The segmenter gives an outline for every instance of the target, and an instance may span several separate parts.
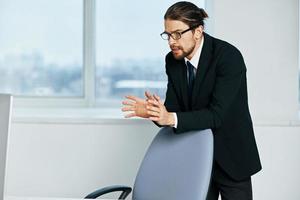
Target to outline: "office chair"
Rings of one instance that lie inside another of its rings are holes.
[[[132,198],[134,200],[205,200],[208,190],[210,181],[213,159],[213,138],[212,131],[209,129],[198,131],[192,131],[181,134],[174,134],[172,127],[163,127],[158,133],[153,140],[145,155],[140,167],[134,183]],[[131,187],[118,185],[100,189],[86,196],[85,199],[92,199],[97,198],[104,194],[117,191],[121,191],[122,192],[119,199],[124,199],[129,195],[132,190]]]
[[[11,119],[12,99],[12,96],[7,94],[0,94],[0,200],[4,200],[5,186],[5,174],[6,168],[7,152],[9,136],[10,127]]]

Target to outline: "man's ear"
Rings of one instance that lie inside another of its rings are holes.
[[[201,25],[195,29],[195,36],[198,41],[201,37],[203,33],[204,27]]]

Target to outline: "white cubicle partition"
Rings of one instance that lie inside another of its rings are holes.
[[[5,177],[7,153],[7,150],[9,138],[9,133],[11,121],[12,100],[12,96],[8,94],[0,94],[0,200],[4,200],[5,188]]]

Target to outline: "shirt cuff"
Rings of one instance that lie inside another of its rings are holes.
[[[174,126],[171,127],[177,128],[178,121],[177,116],[178,115],[174,112],[175,113],[172,113],[174,117]]]

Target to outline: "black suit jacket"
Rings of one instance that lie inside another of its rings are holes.
[[[166,56],[166,72],[168,76],[168,83],[165,102],[165,106],[169,112],[176,112],[178,119],[178,125],[174,132],[178,134],[191,130],[212,129],[214,136],[214,159],[230,177],[236,180],[240,180],[247,178],[261,169],[261,165],[254,135],[252,122],[248,106],[247,88],[246,79],[246,67],[242,56],[238,49],[226,42],[212,37],[204,32],[204,42],[196,75],[193,91],[191,107],[189,106],[187,78],[186,66],[184,60],[176,60],[173,56],[171,52]]]

